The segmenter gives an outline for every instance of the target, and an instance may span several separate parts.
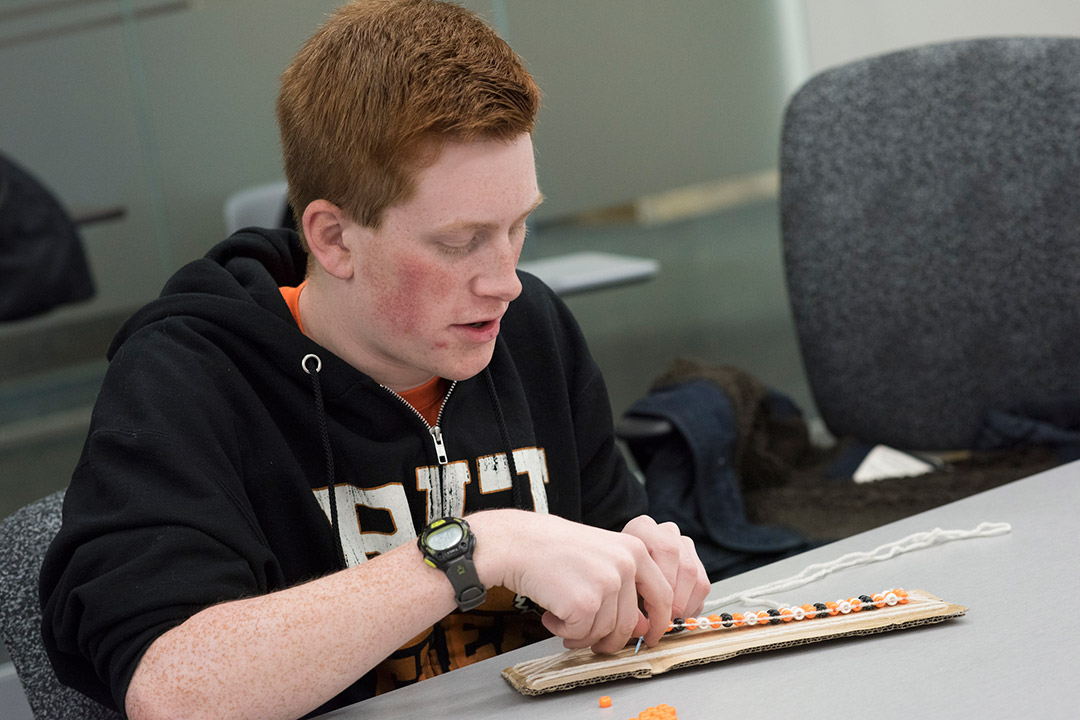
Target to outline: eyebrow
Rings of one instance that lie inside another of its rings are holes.
[[[437,228],[434,233],[442,234],[451,233],[466,230],[490,230],[494,229],[498,226],[494,223],[459,221]],[[545,196],[540,192],[537,197],[529,208],[519,217],[515,223],[522,221],[526,218],[545,201]]]

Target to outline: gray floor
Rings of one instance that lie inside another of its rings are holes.
[[[649,384],[677,355],[739,366],[792,397],[809,412],[811,403],[788,310],[782,271],[776,202],[764,202],[676,223],[645,227],[628,223],[539,227],[528,240],[524,260],[580,250],[597,250],[652,257],[662,262],[659,276],[648,282],[568,298],[608,382],[613,409],[618,416],[648,389]],[[105,365],[101,360],[87,362],[84,357],[104,354],[105,339],[98,353],[80,352],[77,364],[0,382],[0,517],[5,517],[23,504],[65,486],[79,455],[91,405]],[[7,658],[0,647],[0,663]]]

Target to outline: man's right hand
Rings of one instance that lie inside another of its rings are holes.
[[[624,647],[630,638],[643,635],[649,645],[656,645],[671,621],[674,590],[642,540],[630,534],[607,531],[554,516],[514,510],[495,510],[476,513],[468,518],[478,541],[474,558],[482,582],[488,587],[501,585],[536,602],[547,610],[542,622],[554,635],[563,638],[566,648],[590,647],[597,652],[614,652]]]

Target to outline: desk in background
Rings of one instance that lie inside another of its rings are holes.
[[[714,584],[712,598],[795,575],[810,563],[830,561],[848,552],[864,551],[934,527],[968,530],[985,521],[1010,522],[1013,532],[997,537],[956,541],[839,572],[773,599],[798,604],[880,591],[889,587],[919,588],[970,609],[967,615],[936,625],[749,655],[723,662],[675,671],[646,680],[625,680],[537,697],[522,697],[499,676],[502,668],[562,651],[560,640],[551,639],[326,715],[326,719],[393,718],[467,718],[471,720],[616,720],[634,717],[643,709],[663,703],[676,707],[680,720],[762,717],[843,719],[922,718],[1074,718],[1080,715],[1080,567],[1080,463],[1073,463],[808,552]],[[614,698],[610,710],[597,707],[601,694]]]

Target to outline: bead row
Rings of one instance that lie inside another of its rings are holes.
[[[726,629],[750,626],[783,623],[856,612],[907,603],[909,595],[906,591],[898,588],[871,595],[862,595],[832,602],[807,604],[795,607],[764,610],[754,612],[713,614],[696,618],[677,618],[670,624],[666,634],[673,634],[685,631],[700,630]]]

